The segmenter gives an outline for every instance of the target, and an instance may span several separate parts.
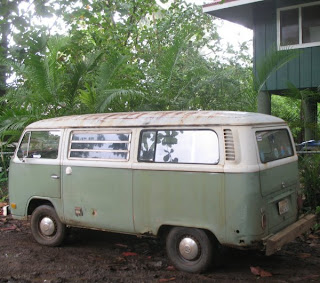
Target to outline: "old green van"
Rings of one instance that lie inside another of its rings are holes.
[[[251,248],[264,250],[267,255],[273,254],[285,244],[309,229],[313,225],[314,215],[299,217],[297,204],[299,188],[298,171],[298,160],[289,128],[282,119],[262,114],[237,112],[193,111],[173,112],[144,112],[93,114],[55,118],[36,122],[28,126],[24,131],[10,166],[9,187],[10,204],[13,217],[19,219],[27,219],[30,215],[32,236],[42,245],[55,246],[62,244],[67,226],[71,226],[140,235],[165,237],[168,257],[178,269],[191,272],[202,272],[212,264],[219,261],[221,245],[244,249]]]

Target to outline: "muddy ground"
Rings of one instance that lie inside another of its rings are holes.
[[[34,241],[31,235],[28,222],[13,220],[9,217],[0,216],[0,282],[252,282],[256,281],[263,282],[320,282],[320,232],[298,239],[273,256],[267,257],[255,252],[231,250],[226,250],[227,261],[224,266],[210,271],[204,274],[189,274],[175,270],[167,260],[164,247],[160,241],[152,239],[140,239],[134,236],[121,235],[103,232],[79,229],[70,229],[66,242],[63,246],[55,248],[41,246]]]

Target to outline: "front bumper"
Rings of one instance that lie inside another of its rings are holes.
[[[292,241],[297,237],[306,232],[314,225],[316,219],[316,215],[310,214],[309,214],[302,217],[297,221],[279,232],[264,239],[263,243],[265,247],[265,253],[267,256],[271,255],[280,250],[283,245]]]

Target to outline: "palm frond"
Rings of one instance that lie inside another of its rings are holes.
[[[35,121],[39,120],[43,117],[37,110],[32,112],[25,110],[27,109],[16,108],[14,109],[8,109],[4,110],[1,114],[0,123],[0,135],[2,136],[6,135],[10,135],[10,133],[15,133],[15,134],[19,132],[21,133],[24,128],[29,124]]]
[[[261,61],[257,63],[256,68],[256,73],[254,83],[255,88],[257,92],[260,92],[263,87],[271,75],[289,62],[298,56],[299,56],[300,52],[298,49],[290,49],[282,50],[278,51],[276,46],[273,46],[266,55]]]
[[[68,93],[65,93],[68,102],[71,109],[75,101],[79,88],[80,88],[83,81],[84,76],[94,69],[98,64],[103,54],[104,53],[100,50],[98,51],[90,54],[81,61],[77,62],[74,66],[71,67],[72,69],[69,75],[69,82]]]
[[[180,55],[183,49],[185,48],[186,44],[192,36],[192,34],[187,34],[181,33],[176,36],[173,41],[172,45],[167,48],[160,56],[158,60],[159,71],[160,71],[168,87],[169,86],[170,86],[174,70],[177,64]]]
[[[96,89],[91,88],[89,84],[85,84],[86,88],[86,90],[79,90],[80,93],[79,100],[88,108],[91,113],[93,113],[96,111],[97,99],[97,94],[95,90]]]
[[[128,56],[124,56],[119,54],[114,53],[109,55],[106,62],[102,64],[98,72],[97,86],[98,92],[103,92],[103,90],[109,87],[110,87],[110,83],[120,69],[128,60]]]
[[[133,96],[143,96],[143,92],[135,90],[115,89],[107,89],[109,90],[105,90],[102,94],[100,94],[97,100],[97,105],[96,110],[99,112],[104,112],[107,107],[110,103],[116,99],[123,98],[127,98]]]

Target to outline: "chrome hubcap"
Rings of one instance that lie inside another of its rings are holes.
[[[48,217],[45,217],[41,220],[40,225],[40,229],[42,234],[46,236],[50,236],[54,234],[55,230],[55,225],[52,219]]]
[[[182,239],[179,245],[179,250],[182,257],[187,260],[194,260],[198,257],[199,253],[199,247],[196,241],[193,239],[189,237],[187,237]]]

